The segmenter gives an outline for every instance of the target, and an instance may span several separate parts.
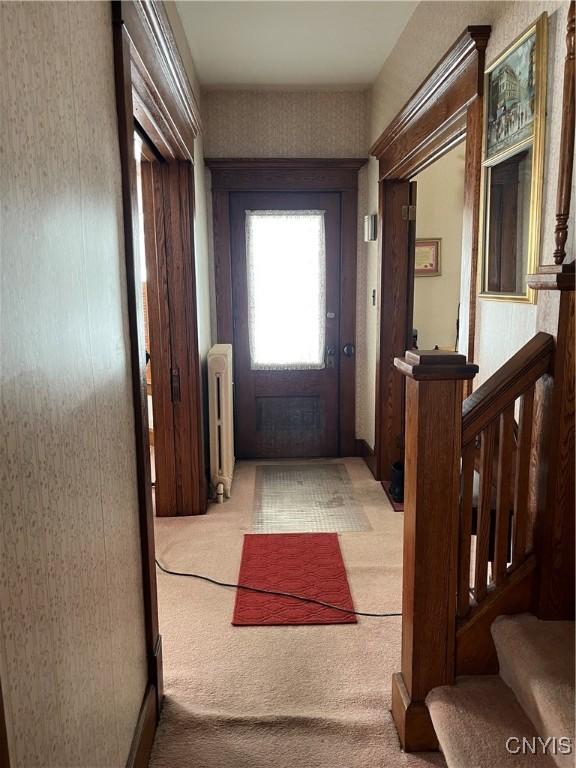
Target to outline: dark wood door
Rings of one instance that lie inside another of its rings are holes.
[[[156,479],[155,504],[157,516],[204,514],[207,504],[207,485],[205,472],[199,351],[198,347],[193,225],[194,200],[193,169],[190,162],[180,161],[170,163],[142,162],[142,200],[148,295]]]
[[[332,456],[338,455],[339,416],[340,224],[340,193],[232,193],[230,203],[231,251],[233,294],[235,409],[236,454],[238,458],[262,458]]]

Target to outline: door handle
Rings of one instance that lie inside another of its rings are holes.
[[[343,348],[343,353],[348,357],[353,357],[355,353],[355,348],[354,344],[350,343],[347,343]]]

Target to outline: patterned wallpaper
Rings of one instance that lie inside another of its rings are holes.
[[[371,158],[370,162],[360,170],[358,184],[358,233],[356,345],[356,437],[364,440],[374,449],[375,435],[375,419],[374,408],[376,388],[376,357],[378,338],[377,307],[373,300],[373,291],[377,290],[379,251],[377,242],[364,242],[363,216],[376,213],[378,209],[377,170],[374,174],[372,166],[377,165],[375,158]]]
[[[240,91],[216,90],[204,92],[202,100],[205,129],[205,156],[212,157],[359,157],[367,156],[369,142],[368,131],[369,91]]]
[[[3,137],[0,172],[4,182],[2,231],[0,499],[0,666],[13,768],[113,767],[125,765],[147,678],[144,633],[131,391],[123,254],[119,162],[114,89],[110,4],[98,2],[76,3],[3,3],[1,48]]]

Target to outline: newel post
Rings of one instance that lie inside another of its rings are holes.
[[[395,366],[406,378],[405,471],[401,672],[394,674],[392,682],[392,712],[402,746],[407,751],[419,751],[437,748],[437,741],[424,701],[431,688],[453,682],[455,649],[458,523],[459,509],[463,382],[474,377],[479,367],[467,363],[464,354],[414,350],[395,360]]]

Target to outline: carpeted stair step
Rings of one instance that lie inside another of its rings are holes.
[[[575,662],[574,622],[564,621],[542,621],[528,613],[516,616],[501,616],[492,624],[492,632],[499,660],[501,678],[514,692],[519,702],[541,737],[570,737],[574,745],[575,695]],[[556,754],[555,759],[558,766],[574,766],[574,755]]]
[[[538,733],[520,706],[514,694],[499,676],[472,676],[457,678],[455,685],[435,688],[429,694],[426,701],[440,746],[449,768],[504,768],[509,765],[518,768],[555,768],[555,762],[538,747],[535,754],[511,753],[520,748],[524,736],[530,744],[537,742]],[[506,743],[512,737],[519,740],[508,742],[512,751],[507,750]]]

